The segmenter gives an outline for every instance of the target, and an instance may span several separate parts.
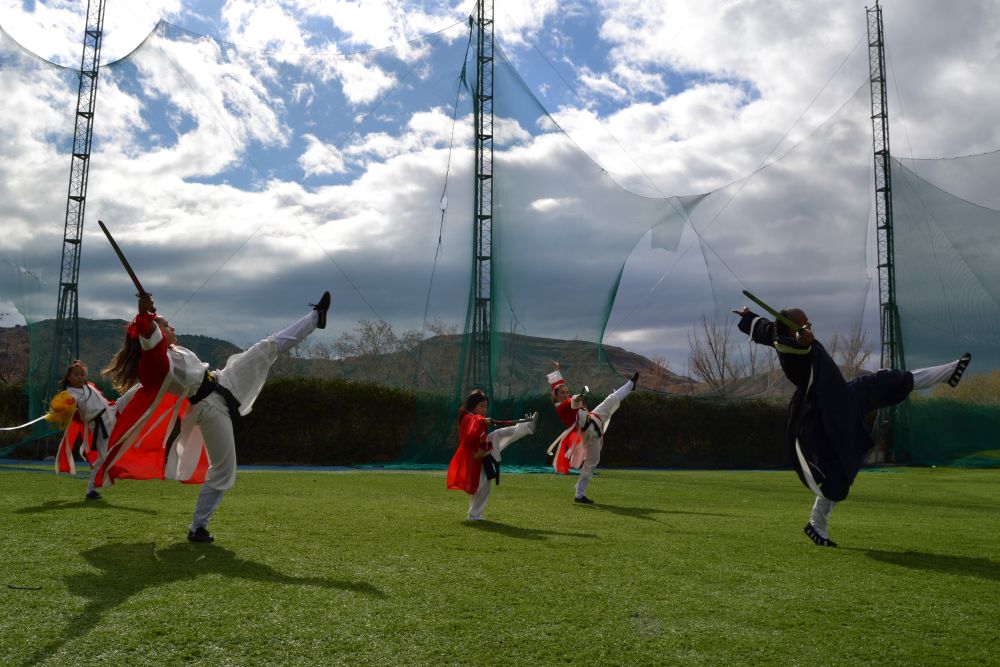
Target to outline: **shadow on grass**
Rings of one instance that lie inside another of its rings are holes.
[[[135,508],[112,504],[103,499],[94,501],[90,500],[67,501],[65,500],[53,500],[47,501],[38,506],[21,508],[14,511],[14,513],[21,514],[35,514],[53,511],[79,509],[84,508],[88,509],[109,510],[136,512],[151,515],[159,514],[156,511],[142,508]]]
[[[81,554],[88,563],[101,571],[81,576],[76,575],[65,578],[68,593],[88,600],[84,609],[67,624],[66,635],[39,649],[28,664],[40,662],[58,651],[61,647],[88,632],[101,622],[102,616],[147,589],[196,578],[207,573],[237,579],[283,585],[310,586],[355,592],[385,598],[385,593],[367,582],[334,580],[320,577],[298,577],[286,575],[264,564],[238,558],[233,552],[210,544],[193,544],[182,542],[158,550],[153,543],[112,544],[91,549]]]
[[[866,554],[869,558],[894,565],[916,569],[933,571],[966,576],[970,576],[993,581],[1000,581],[1000,564],[990,559],[959,556],[951,556],[911,551],[903,552],[884,551],[867,549],[849,548],[848,550],[859,551]]]
[[[619,515],[662,523],[652,515],[656,514],[669,515],[688,515],[705,516],[726,517],[731,516],[726,514],[677,510],[671,510],[636,507],[618,506],[596,502],[591,505],[578,505],[582,508],[586,508],[589,511],[603,511]]]
[[[462,524],[467,527],[483,531],[496,533],[515,538],[531,540],[543,540],[550,536],[559,536],[583,538],[596,538],[596,535],[588,533],[575,533],[545,530],[533,528],[524,528],[487,520],[480,521],[466,521]]]

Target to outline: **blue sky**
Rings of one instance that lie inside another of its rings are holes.
[[[309,0],[209,2],[148,0],[108,4],[103,59],[106,64],[131,53],[160,20],[218,41],[155,38],[131,59],[101,73],[87,224],[106,218],[144,268],[155,294],[181,330],[248,343],[280,325],[327,285],[335,287],[331,340],[362,318],[383,317],[400,329],[421,328],[425,311],[453,323],[464,318],[468,270],[469,98],[455,86],[454,69],[464,48],[470,3]],[[626,263],[605,342],[664,358],[683,371],[691,324],[734,308],[739,286],[757,285],[778,300],[815,303],[826,331],[843,331],[864,312],[872,319],[867,64],[864,2],[562,2],[496,2],[496,32],[504,53],[541,106],[524,97],[502,132],[524,191],[540,186],[516,223],[568,230],[574,245],[540,234],[530,249],[552,259],[531,275],[551,313],[585,308],[564,295],[577,291],[599,295],[613,262],[598,238],[614,213],[583,201],[608,186],[602,201],[636,209],[634,248],[619,261]],[[912,0],[884,4],[889,53],[893,153],[925,158],[995,151],[1000,142],[997,124],[1000,9],[994,2],[944,3]],[[11,263],[35,262],[42,275],[57,268],[66,186],[68,129],[76,92],[57,71],[26,81],[7,70],[5,112],[15,117],[3,148],[4,168],[0,209],[10,230],[0,242],[0,257]],[[0,1],[0,26],[24,47],[58,64],[78,66],[84,3]],[[81,316],[126,317],[132,308],[129,288],[99,237],[88,227],[81,270]],[[674,238],[677,248],[657,248],[642,231],[677,207],[670,197],[714,193]],[[789,286],[773,280],[776,240],[788,240],[809,279]],[[571,318],[521,319],[527,334],[588,338],[593,332]],[[607,259],[590,283],[558,282],[597,257]],[[797,242],[805,220],[826,221],[810,230],[812,245]],[[435,57],[420,51],[420,39],[437,32]],[[13,294],[0,293],[0,312],[12,312]],[[717,279],[707,287],[706,265]],[[552,121],[567,133],[555,138]],[[33,307],[44,314],[44,296]]]

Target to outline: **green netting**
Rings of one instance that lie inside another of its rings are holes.
[[[473,119],[476,55],[469,24],[461,22],[424,38],[367,52],[294,54],[246,49],[162,23],[132,54],[101,69],[80,278],[80,316],[105,322],[131,316],[133,288],[93,223],[100,217],[112,228],[160,309],[180,333],[219,336],[243,347],[285,324],[327,288],[335,295],[328,328],[274,368],[274,374],[346,378],[411,392],[418,397],[398,465],[441,465],[454,451],[456,410],[465,392],[472,291]],[[594,161],[559,124],[565,109],[545,108],[518,74],[516,60],[498,46],[494,66],[492,301],[493,417],[514,418],[539,410],[543,433],[505,453],[506,464],[539,466],[550,439],[561,430],[546,399],[548,361],[558,359],[572,388],[588,385],[598,399],[639,369],[645,391],[713,400],[755,399],[781,404],[791,392],[772,356],[738,335],[731,310],[747,303],[740,290],[749,289],[779,307],[802,306],[849,376],[873,370],[878,358],[869,82],[864,64],[854,69],[846,99],[815,113],[735,182],[680,194],[650,180],[639,186]],[[972,372],[994,379],[1000,322],[997,309],[996,204],[961,200],[969,181],[997,171],[987,156],[963,160],[894,163],[898,292],[908,366],[941,363],[970,348],[976,356]],[[38,60],[0,32],[0,113],[26,128],[1,150],[30,159],[2,173],[0,196],[25,202],[0,236],[0,303],[19,313],[31,334],[32,369],[47,368],[57,289],[76,81],[74,73]],[[962,391],[915,401],[903,455],[916,462],[984,460],[997,400],[984,389],[970,402]],[[92,371],[108,362],[110,351],[88,346]],[[679,454],[666,461],[705,464],[701,453]],[[725,161],[706,147],[694,160]],[[42,396],[31,396],[31,417],[39,413]],[[975,374],[959,388],[981,386]],[[950,428],[956,413],[966,430]]]
[[[899,160],[893,162],[893,204],[896,216],[895,237],[898,300],[902,325],[902,341],[907,367],[913,368],[943,363],[969,350],[973,356],[972,364],[956,391],[940,389],[911,401],[909,430],[897,446],[902,459],[921,464],[997,465],[1000,446],[996,438],[1000,428],[1000,266],[997,241],[1000,236],[1000,211],[995,187],[983,187],[1000,168],[1000,153],[942,160]]]
[[[72,115],[67,112],[75,98],[78,79],[75,71],[54,65],[24,49],[0,27],[0,88],[4,93],[0,106],[7,119],[7,132],[2,143],[4,156],[17,156],[4,170],[1,198],[8,203],[0,243],[0,313],[4,314],[0,326],[11,327],[0,346],[0,354],[21,357],[21,346],[27,346],[29,356],[26,366],[5,368],[8,382],[23,384],[28,397],[28,413],[17,415],[16,423],[25,422],[44,414],[52,336],[52,315],[57,298],[59,277],[59,249],[62,237],[62,222],[66,205],[66,186],[72,141]],[[15,441],[31,444],[51,434],[47,424],[41,423],[29,431],[3,433],[1,455],[11,452]]]

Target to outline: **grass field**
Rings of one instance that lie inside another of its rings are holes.
[[[444,489],[443,473],[355,472],[242,472],[211,524],[215,545],[189,545],[184,535],[198,488],[167,482],[120,482],[98,502],[83,502],[84,481],[0,465],[3,544],[0,554],[0,665],[96,665],[453,665],[875,664],[938,665],[1000,664],[1000,470],[912,469],[862,472],[849,499],[833,512],[830,536],[841,544],[837,549],[815,547],[802,533],[812,499],[791,472],[664,472],[601,470],[590,487],[595,506],[572,504],[572,477],[506,474],[491,499],[486,522],[464,522],[468,495]]]

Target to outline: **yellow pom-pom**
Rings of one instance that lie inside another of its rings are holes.
[[[76,410],[76,399],[67,391],[61,391],[54,396],[50,402],[50,410],[45,416],[45,420],[55,424],[64,429],[68,426]]]

